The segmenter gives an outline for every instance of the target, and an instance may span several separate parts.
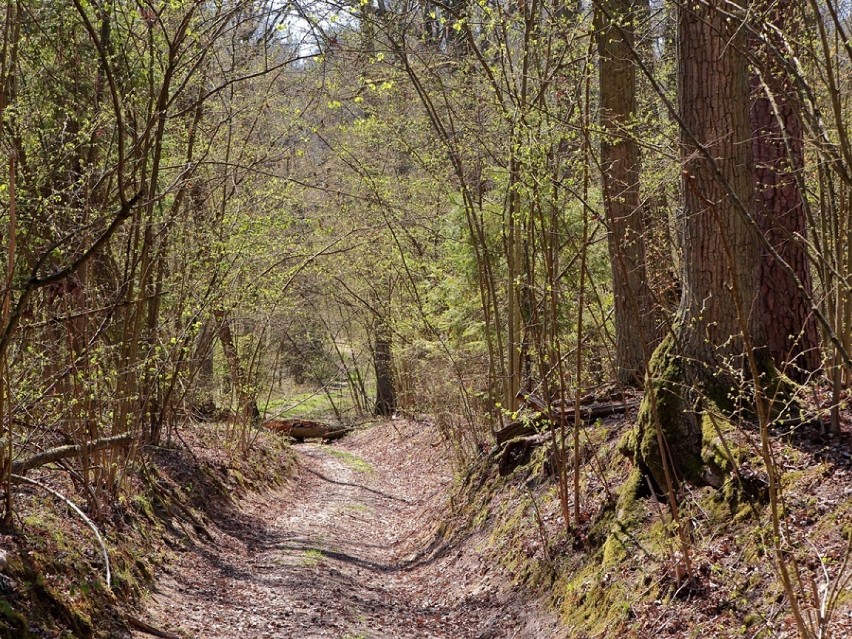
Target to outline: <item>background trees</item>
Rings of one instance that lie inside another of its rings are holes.
[[[259,139],[255,130],[269,109],[248,109],[265,103],[270,89],[297,57],[292,48],[269,38],[281,12],[269,4],[240,2],[211,4],[204,2],[139,5],[124,3],[7,3],[5,8],[3,146],[12,158],[3,178],[14,188],[5,190],[6,312],[1,342],[9,360],[3,374],[6,395],[7,459],[20,455],[22,449],[130,432],[147,441],[158,442],[163,430],[187,413],[188,387],[198,370],[190,355],[200,328],[216,320],[214,310],[238,298],[229,287],[264,248],[253,244],[248,254],[223,234],[243,207],[255,207],[273,194],[258,191],[257,173],[277,161],[279,140]],[[95,513],[120,489],[135,449],[108,449],[80,459],[84,480],[91,482],[90,507]],[[252,87],[250,101],[234,104],[237,87]],[[15,434],[14,420],[23,421],[23,431]],[[242,242],[251,243],[251,235],[242,232]]]
[[[777,367],[799,377],[818,369],[817,323],[830,344],[835,396],[843,390],[848,339],[844,290],[846,150],[840,83],[849,53],[830,39],[846,32],[840,14],[816,21],[816,39],[802,32],[797,19],[744,22],[750,39],[716,57],[717,40],[699,34],[681,49],[677,105],[670,71],[672,18],[629,3],[599,3],[590,10],[547,3],[429,3],[345,8],[197,2],[170,5],[78,4],[62,9],[6,3],[3,93],[8,215],[7,345],[44,344],[47,387],[71,395],[92,378],[116,400],[109,410],[77,405],[74,431],[91,435],[142,429],[152,441],[198,397],[213,397],[192,387],[226,377],[236,404],[263,403],[258,382],[280,381],[282,342],[297,353],[291,367],[311,358],[327,377],[345,379],[353,406],[389,413],[396,402],[432,405],[411,375],[427,350],[450,375],[459,428],[487,441],[487,428],[515,412],[524,393],[564,402],[606,381],[640,383],[659,333],[669,333],[685,360],[713,365],[743,355],[742,339],[767,347]],[[721,9],[701,3],[680,8],[683,36],[694,13],[716,19]],[[675,273],[684,291],[678,316],[666,316],[672,278]],[[40,331],[17,331],[21,318],[31,314]],[[289,308],[311,306],[297,330]],[[659,183],[685,170],[681,191]],[[56,45],[67,34],[79,41],[72,54]],[[62,307],[65,320],[49,319],[44,309]],[[743,77],[751,78],[751,95],[741,95]],[[210,378],[211,353],[221,374]],[[760,157],[753,177],[749,152]],[[807,260],[818,266],[813,284]],[[753,251],[764,254],[758,273]]]
[[[601,140],[600,159],[603,203],[609,226],[608,238],[614,302],[615,346],[614,366],[619,384],[642,384],[648,359],[656,344],[658,333],[646,270],[645,244],[646,240],[644,212],[640,200],[640,144],[634,132],[639,122],[637,90],[638,69],[634,59],[639,53],[634,33],[640,16],[640,5],[627,1],[600,4],[596,11],[596,35],[598,46],[599,94],[601,119]]]
[[[4,3],[0,77],[0,189],[4,292],[0,320],[0,396],[5,464],[44,448],[129,434],[134,442],[155,444],[201,417],[230,417],[224,440],[248,453],[257,422],[320,397],[340,421],[369,413],[433,413],[462,465],[491,448],[496,430],[524,418],[549,434],[567,528],[580,525],[579,474],[583,397],[612,397],[628,386],[645,386],[645,403],[624,448],[675,504],[681,483],[721,482],[707,473],[708,414],[742,430],[759,416],[764,436],[772,417],[805,406],[806,393],[792,382],[831,383],[831,395],[811,408],[829,413],[836,431],[851,372],[850,218],[849,21],[844,9],[830,1],[755,3],[740,8],[710,0],[656,6],[620,0],[565,4],[557,1],[297,3],[189,0],[174,2],[8,2]],[[126,486],[139,450],[134,445],[84,452],[76,462],[93,513],[105,511]]]

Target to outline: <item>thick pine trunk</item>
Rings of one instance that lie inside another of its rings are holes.
[[[743,27],[722,0],[683,3],[678,9],[678,51],[679,107],[683,123],[681,142],[684,205],[680,225],[683,238],[683,289],[673,334],[665,339],[652,358],[650,384],[638,417],[637,438],[631,446],[640,466],[662,486],[684,480],[700,483],[703,479],[702,442],[702,410],[710,402],[729,410],[737,400],[739,373],[745,369],[743,330],[754,344],[764,343],[762,319],[754,310],[759,288],[761,256],[759,239],[748,220],[748,207],[753,206],[753,172],[749,110],[749,77]],[[667,455],[661,455],[661,438]]]
[[[680,85],[679,106],[685,129],[681,134],[684,206],[682,224],[684,254],[683,267],[683,290],[679,312],[680,341],[687,357],[712,366],[729,357],[742,355],[741,326],[744,321],[755,343],[760,343],[762,323],[752,310],[758,292],[760,256],[759,241],[742,208],[751,207],[754,180],[749,109],[749,77],[743,25],[730,17],[730,8],[720,0],[689,2],[678,11],[678,57]],[[692,138],[706,149],[713,160],[707,160]]]
[[[632,127],[636,122],[637,102],[637,86],[636,67],[633,57],[635,8],[633,0],[604,0],[596,15],[600,82],[600,99],[602,188],[608,228],[608,245],[612,269],[616,342],[615,361],[617,380],[622,384],[641,385],[647,361],[658,341],[653,305],[646,279],[643,213],[639,193],[640,151]]]
[[[751,121],[756,178],[755,201],[756,219],[764,236],[779,255],[795,272],[795,278],[765,246],[762,251],[761,286],[757,309],[766,327],[766,347],[777,366],[796,381],[803,381],[820,367],[819,337],[811,302],[812,286],[806,249],[807,219],[799,180],[804,169],[804,149],[802,123],[791,80],[784,67],[756,36],[749,43],[757,68],[751,77],[752,104]],[[778,28],[785,34],[796,33],[800,17],[795,14],[795,3],[785,0],[770,5],[764,0],[760,4],[766,11],[759,21]],[[766,28],[765,35],[774,45],[783,47],[782,36],[772,28]],[[802,283],[802,288],[797,287],[796,278]]]

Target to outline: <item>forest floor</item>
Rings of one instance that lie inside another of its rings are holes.
[[[278,489],[248,495],[237,508],[212,515],[211,541],[189,544],[163,572],[139,617],[158,628],[183,637],[218,638],[381,639],[549,638],[561,636],[556,616],[543,601],[530,600],[486,554],[486,537],[477,533],[446,535],[453,478],[444,446],[430,425],[401,420],[376,424],[332,445],[308,444],[297,446],[298,462],[292,479]]]

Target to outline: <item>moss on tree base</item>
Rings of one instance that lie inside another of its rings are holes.
[[[682,482],[720,487],[727,476],[741,460],[743,451],[729,445],[727,435],[733,427],[732,416],[756,417],[753,385],[721,365],[704,364],[682,357],[676,350],[677,340],[670,333],[655,351],[649,364],[649,379],[637,418],[636,427],[622,438],[620,449],[663,490],[670,480],[675,487]],[[795,384],[779,372],[767,354],[758,351],[755,362],[759,373],[761,391],[767,402],[768,414],[772,418],[795,411]]]
[[[671,481],[676,484],[682,481],[700,484],[705,465],[701,457],[702,437],[694,406],[696,397],[681,358],[675,352],[676,341],[670,334],[663,341],[654,353],[649,364],[649,381],[646,385],[646,392],[639,410],[635,431],[623,443],[623,447],[632,446],[631,457],[642,471],[651,477],[658,487],[663,488]]]

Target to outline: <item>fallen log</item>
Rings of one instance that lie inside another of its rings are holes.
[[[327,442],[334,441],[343,437],[354,431],[354,428],[339,428],[329,432],[323,439]]]
[[[564,403],[557,400],[548,406],[545,399],[532,393],[528,393],[521,391],[517,396],[520,401],[525,405],[539,412],[549,414],[556,412],[566,413],[574,411],[575,400],[571,399]],[[593,394],[588,394],[580,398],[580,405],[583,406],[599,401],[599,398]],[[608,398],[611,399],[622,399],[620,398]]]
[[[533,435],[542,430],[544,421],[550,419],[554,424],[560,419],[567,419],[569,423],[575,413],[573,409],[568,413],[560,411],[556,414],[557,419],[545,412],[530,419],[513,421],[495,433],[495,438],[498,444],[501,445],[515,438]],[[586,423],[600,418],[624,413],[639,406],[639,402],[612,402],[614,403],[601,404],[581,407],[580,412],[581,419]]]
[[[93,440],[82,444],[65,445],[49,449],[22,460],[13,461],[12,468],[12,473],[21,475],[32,469],[51,463],[79,455],[84,451],[93,452],[132,443],[136,436],[129,432]]]
[[[264,423],[264,427],[274,432],[290,436],[299,441],[312,438],[318,438],[327,441],[332,441],[341,438],[354,430],[352,428],[334,427],[326,423],[317,421],[294,418],[283,420],[271,420]]]
[[[541,417],[530,420],[517,420],[512,422],[495,432],[495,438],[498,445],[502,445],[511,440],[522,437],[533,435],[539,431],[537,426],[541,421]]]

